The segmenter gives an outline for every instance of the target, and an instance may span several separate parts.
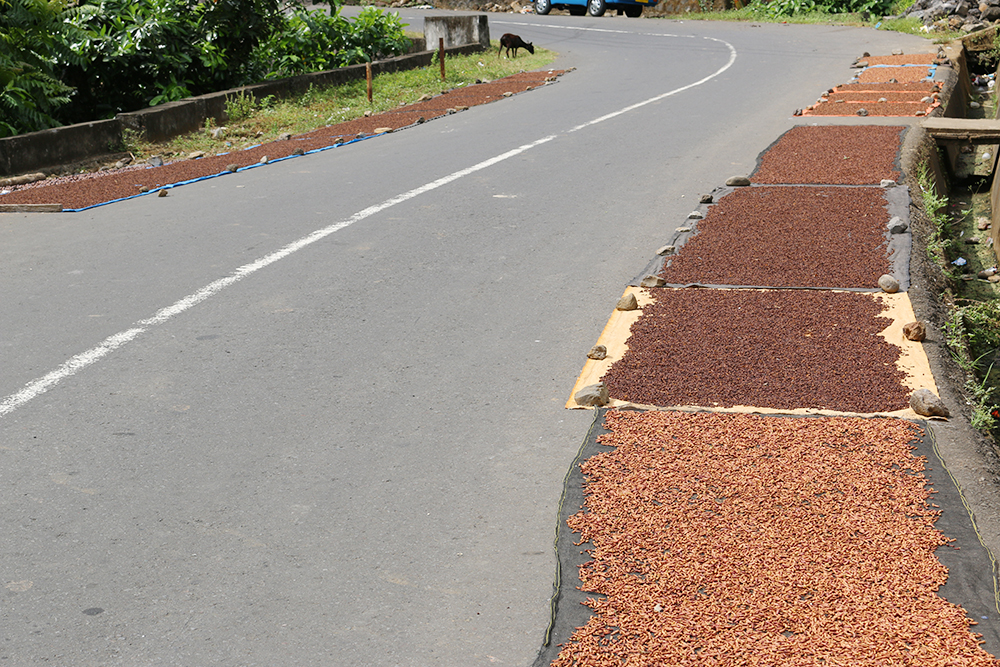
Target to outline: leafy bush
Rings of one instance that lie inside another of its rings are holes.
[[[73,22],[86,36],[73,46],[82,64],[67,67],[64,81],[78,89],[76,104],[66,119],[74,122],[102,117],[246,83],[247,62],[253,49],[283,24],[278,0],[218,0],[206,3],[195,0],[94,0],[93,4],[83,6]]]
[[[297,7],[286,15],[284,3],[298,0],[96,0],[77,6],[79,0],[0,0],[0,136],[109,117],[119,113],[276,77],[333,68],[402,53],[410,47],[398,16],[367,7],[353,23],[339,16],[339,6],[331,4],[330,15]]]
[[[252,59],[259,78],[277,78],[341,67],[405,53],[410,48],[410,40],[406,38],[398,14],[384,12],[374,7],[366,7],[353,23],[339,15],[339,8],[332,8],[329,16],[320,11],[307,11],[300,8],[290,13],[282,30],[274,33],[255,50]]]
[[[344,66],[361,62],[372,61],[404,53],[409,49],[411,42],[405,35],[403,29],[407,24],[401,23],[398,14],[384,12],[374,7],[365,7],[351,25],[351,29],[346,38],[346,46],[339,65]]]
[[[72,88],[61,82],[56,76],[58,62],[79,62],[78,58],[66,44],[67,38],[74,36],[73,30],[64,23],[77,10],[67,9],[67,0],[0,0],[0,137],[51,128],[59,124],[54,115],[58,109],[69,102]]]

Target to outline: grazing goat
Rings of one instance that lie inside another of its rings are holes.
[[[498,51],[498,58],[505,47],[507,50],[507,56],[509,56],[512,48],[515,58],[518,48],[525,48],[529,53],[534,54],[533,44],[525,42],[517,35],[509,33],[505,33],[500,39],[500,48]]]

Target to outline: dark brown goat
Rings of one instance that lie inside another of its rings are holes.
[[[498,58],[505,47],[507,50],[507,54],[509,57],[512,48],[515,58],[518,48],[525,48],[529,53],[534,54],[534,49],[532,43],[524,42],[518,35],[507,33],[500,38],[500,48],[498,51]]]

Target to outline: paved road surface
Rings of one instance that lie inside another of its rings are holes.
[[[849,76],[848,65],[860,52],[929,46],[917,38],[842,27],[734,25],[587,17],[490,15],[493,33],[512,32],[561,54],[557,67],[578,67],[558,84],[379,139],[175,190],[169,198],[141,198],[79,214],[0,216],[0,397],[0,531],[0,663],[14,665],[529,665],[546,626],[554,563],[551,545],[561,481],[590,424],[591,414],[562,408],[583,360],[622,290],[698,199],[730,175],[750,172],[757,154],[795,122],[790,113]],[[212,284],[241,267],[246,276],[228,285]],[[324,238],[290,247],[320,229]],[[51,372],[58,383],[30,385]]]

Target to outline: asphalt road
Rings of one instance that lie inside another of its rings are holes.
[[[0,215],[0,461],[0,665],[528,665],[537,653],[548,618],[555,562],[552,541],[561,482],[591,423],[591,413],[563,409],[576,375],[624,287],[698,201],[697,197],[735,174],[750,173],[758,153],[796,122],[790,113],[850,76],[849,64],[859,54],[931,48],[921,39],[847,27],[728,24],[590,17],[490,15],[492,33],[512,32],[561,54],[554,67],[577,67],[557,84],[385,137],[174,190],[168,198],[139,198],[79,214]]]

